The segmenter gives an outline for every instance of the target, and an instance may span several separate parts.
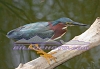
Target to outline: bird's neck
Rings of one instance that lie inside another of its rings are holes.
[[[66,27],[67,26],[62,23],[59,23],[53,26],[51,22],[49,22],[50,29],[55,30],[53,31],[58,31],[56,30],[61,31],[59,30],[63,31],[64,30],[65,31],[67,29],[62,29]]]
[[[53,26],[52,23],[49,23],[49,25],[50,29],[54,31],[54,36],[50,39],[57,39],[61,37],[66,33],[67,29],[62,29],[65,27],[67,27],[62,23],[60,23]]]

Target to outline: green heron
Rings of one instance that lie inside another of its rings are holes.
[[[47,38],[54,40],[58,39],[59,38],[65,34],[67,30],[67,27],[70,26],[76,26],[74,25],[81,26],[86,26],[86,24],[82,24],[77,22],[75,22],[68,18],[63,17],[63,18],[58,19],[54,21],[48,22],[39,22],[27,24],[16,29],[12,30],[11,31],[7,33],[7,37],[11,39],[19,40],[22,39],[26,39],[27,40],[37,35],[38,36],[44,39]]]
[[[7,37],[11,39],[19,40],[22,39],[26,39],[27,40],[35,36],[39,36],[40,37],[43,39],[48,38],[51,40],[56,40],[60,38],[66,33],[68,25],[69,26],[76,26],[74,25],[79,26],[86,26],[86,24],[82,24],[82,23],[75,22],[72,20],[68,18],[64,17],[62,18],[60,18],[54,21],[48,22],[39,22],[27,24],[16,29],[12,30],[11,31],[7,33]],[[36,51],[41,51],[43,52],[39,52],[37,53],[42,53],[42,54],[46,55],[48,54],[44,54],[44,51],[39,48],[38,45],[34,45],[38,48],[40,49],[38,50],[37,50],[31,47],[33,46],[31,45],[28,47],[31,49],[34,49]],[[49,55],[48,57],[52,57],[52,58],[54,57]],[[43,57],[48,58],[46,56]]]

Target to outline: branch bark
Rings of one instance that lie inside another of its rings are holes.
[[[90,26],[90,28],[80,35],[75,37],[71,40],[63,45],[55,49],[50,51],[49,53],[52,52],[57,52],[57,53],[53,55],[53,56],[57,58],[56,61],[58,62],[52,61],[54,60],[50,61],[50,66],[45,59],[46,58],[40,57],[24,64],[20,64],[17,69],[52,69],[62,63],[74,57],[75,56],[76,56],[90,49],[99,45],[100,45],[100,17],[97,17],[97,18],[94,23]]]

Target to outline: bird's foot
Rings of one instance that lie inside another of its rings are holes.
[[[49,54],[43,51],[38,45],[39,44],[36,44],[32,45],[32,44],[29,46],[29,50],[30,49],[37,51],[37,54],[40,54],[40,56],[44,57],[48,62],[50,65],[50,60],[54,60],[56,63],[56,58],[57,57],[51,56],[57,52],[55,52],[49,53]],[[36,49],[32,46],[35,46],[37,49]]]

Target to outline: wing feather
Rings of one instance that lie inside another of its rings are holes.
[[[52,29],[51,31],[48,25],[48,22],[39,22],[35,23],[27,24],[16,29],[12,30],[11,31],[7,33],[7,37],[13,39],[17,39],[18,40],[23,39],[27,39],[27,40],[35,36],[38,36],[44,39],[46,38],[50,38],[54,35],[54,31]]]

